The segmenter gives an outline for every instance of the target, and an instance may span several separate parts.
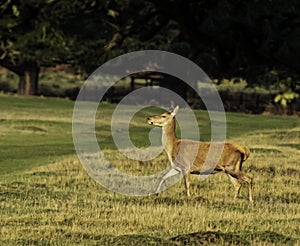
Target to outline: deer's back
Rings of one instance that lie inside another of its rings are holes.
[[[231,169],[236,169],[237,163],[241,163],[244,158],[245,153],[243,151],[244,147],[236,144],[227,142],[223,144],[218,142],[210,143],[212,142],[202,142],[182,139],[178,139],[174,145],[172,156],[172,160],[176,165],[184,167],[188,167],[193,170],[201,169],[205,161],[209,164],[218,167],[225,167]]]

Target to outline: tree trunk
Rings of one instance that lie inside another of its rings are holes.
[[[39,72],[40,68],[36,62],[25,62],[21,67],[22,69],[22,73],[18,74],[19,75],[19,79],[18,94],[23,95],[37,95],[38,93],[38,80]]]
[[[19,77],[18,94],[23,95],[37,95],[38,93],[38,80],[40,68],[37,62],[35,61],[25,61],[22,63],[17,65],[10,63],[12,62],[0,60],[0,65],[17,74]]]

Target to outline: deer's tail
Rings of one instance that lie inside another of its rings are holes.
[[[243,146],[238,146],[238,150],[239,150],[242,156],[242,161],[246,161],[250,155],[250,151],[247,147]]]

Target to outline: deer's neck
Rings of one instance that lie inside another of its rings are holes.
[[[174,145],[177,138],[175,132],[175,119],[174,119],[167,125],[162,127],[162,143],[164,147],[166,152],[169,154],[171,154]]]

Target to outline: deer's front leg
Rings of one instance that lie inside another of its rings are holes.
[[[158,194],[160,190],[162,185],[165,181],[167,179],[180,173],[181,173],[181,170],[178,168],[174,168],[174,167],[168,171],[162,178],[159,183],[156,189],[155,190],[155,194]]]
[[[190,174],[188,171],[184,176],[184,183],[186,191],[187,196],[190,197],[190,188],[189,190],[190,186]]]

